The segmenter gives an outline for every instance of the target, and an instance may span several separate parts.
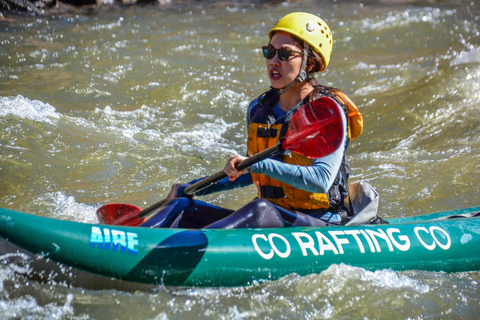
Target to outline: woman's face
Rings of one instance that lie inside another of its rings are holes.
[[[302,62],[302,54],[294,54],[286,61],[279,60],[278,53],[271,59],[266,59],[267,70],[272,87],[278,89],[284,88],[295,80],[300,70]],[[271,39],[269,44],[273,46],[275,49],[286,48],[300,53],[303,49],[292,39],[290,35],[284,32],[277,32]]]

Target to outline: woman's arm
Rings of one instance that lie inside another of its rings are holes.
[[[343,153],[345,149],[344,145],[328,156],[314,160],[312,166],[304,166],[288,164],[277,160],[267,159],[251,166],[250,172],[264,174],[272,178],[291,185],[296,188],[315,193],[326,193],[332,185],[335,179],[343,159]]]

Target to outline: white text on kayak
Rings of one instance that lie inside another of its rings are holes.
[[[389,228],[385,229],[361,229],[333,230],[326,232],[315,231],[314,233],[300,232],[292,232],[291,234],[295,240],[291,244],[285,236],[276,233],[264,234],[254,234],[252,237],[252,243],[257,253],[263,258],[268,260],[272,258],[276,255],[282,258],[286,258],[290,256],[292,245],[300,247],[303,256],[314,255],[316,256],[331,252],[336,255],[344,254],[344,246],[350,250],[354,248],[362,253],[369,252],[374,253],[382,251],[382,247],[387,246],[389,251],[406,251],[410,249],[411,243],[409,236],[402,234],[400,230],[396,228]],[[439,248],[447,251],[451,245],[451,240],[449,234],[441,228],[436,226],[425,227],[421,226],[414,227],[413,233],[423,247],[430,251]]]

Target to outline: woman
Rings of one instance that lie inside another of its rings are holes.
[[[323,71],[329,64],[333,41],[331,31],[323,20],[312,14],[296,12],[288,15],[279,20],[269,33],[270,41],[267,46],[262,47],[268,73],[272,88],[253,101],[248,108],[247,121],[249,132],[247,146],[249,156],[261,151],[267,146],[275,144],[284,133],[281,128],[286,128],[294,112],[304,105],[323,96],[332,97],[345,111],[344,124],[348,131],[340,147],[331,155],[317,159],[310,159],[297,153],[263,160],[242,171],[238,171],[236,167],[245,157],[239,155],[231,156],[223,171],[230,177],[196,193],[202,195],[256,183],[259,197],[236,211],[217,207],[184,197],[182,191],[187,185],[174,185],[168,196],[169,200],[154,217],[141,225],[148,227],[229,228],[248,228],[258,227],[269,228],[291,226],[320,226],[344,224],[349,218],[349,211],[344,202],[348,195],[349,166],[345,154],[350,137],[356,138],[361,132],[362,126],[361,116],[351,101],[342,93],[336,89],[323,86],[313,77],[314,73]]]

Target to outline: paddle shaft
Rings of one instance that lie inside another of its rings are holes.
[[[215,173],[185,188],[183,192],[185,195],[190,196],[194,195],[196,191],[202,189],[227,177],[227,175],[223,170]],[[282,148],[278,144],[262,151],[254,155],[249,157],[240,163],[236,167],[239,172],[240,171],[247,168],[256,163],[273,155],[282,151]],[[138,216],[141,218],[148,216],[150,213],[164,205],[168,201],[166,198],[150,206],[139,212]]]

